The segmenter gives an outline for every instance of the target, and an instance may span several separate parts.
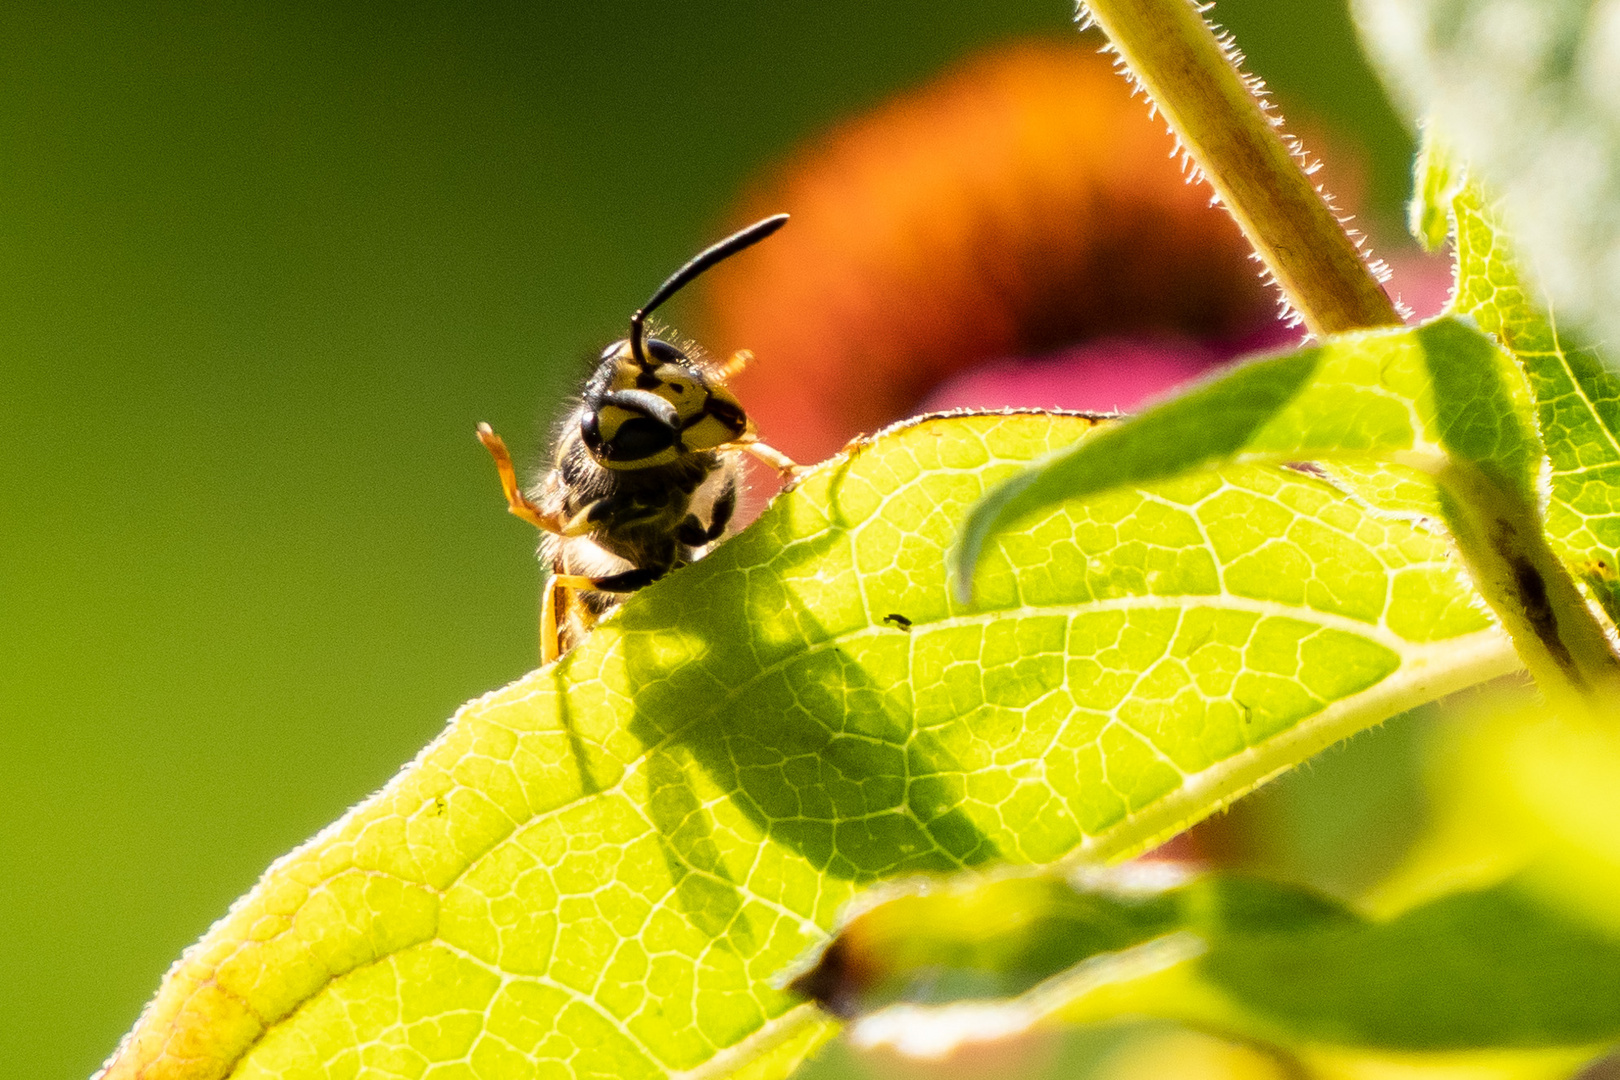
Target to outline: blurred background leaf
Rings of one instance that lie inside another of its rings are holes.
[[[1620,66],[1620,3],[1610,0],[1356,0],[1357,16],[1368,44],[1411,117],[1429,122],[1504,200],[1507,223],[1528,256],[1533,277],[1550,298],[1549,306],[1568,314],[1604,343],[1620,340],[1620,118],[1615,78]]]
[[[1090,1021],[1131,1015],[1184,1018],[1206,1029],[1283,1047],[1319,1045],[1425,1051],[1587,1047],[1620,1037],[1620,944],[1611,925],[1582,920],[1523,877],[1443,895],[1372,921],[1312,890],[1241,874],[1178,875],[1149,867],[1133,866],[1069,877],[959,875],[908,892],[903,884],[845,924],[814,966],[794,983],[857,1023],[856,1032],[910,1015],[963,1018],[955,1030],[937,1030],[948,1041],[973,1027],[968,1017],[986,1010],[1025,1011],[1031,1023],[1054,1017]]]
[[[589,357],[668,270],[713,234],[745,182],[804,138],[990,44],[1030,33],[1071,42],[1068,4],[681,4],[45,4],[24,0],[0,11],[0,686],[0,759],[7,771],[8,812],[0,821],[0,1073],[51,1080],[84,1076],[107,1055],[171,961],[277,856],[386,780],[462,701],[533,666],[537,579],[528,536],[504,514],[472,424],[487,418],[537,461],[549,414]],[[1407,184],[1408,138],[1357,55],[1344,6],[1333,0],[1224,0],[1218,12],[1293,117],[1311,114],[1365,162],[1371,225],[1394,234]]]

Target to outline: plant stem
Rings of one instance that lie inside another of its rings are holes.
[[[1083,0],[1084,7],[1166,119],[1311,331],[1318,335],[1399,324],[1401,320],[1329,205],[1302,168],[1193,0]],[[1589,708],[1620,698],[1620,660],[1567,571],[1548,546],[1539,510],[1510,495],[1455,455],[1441,482],[1450,530],[1476,584],[1503,625],[1543,692],[1560,705]]]
[[[1304,322],[1315,335],[1401,324],[1400,317],[1336,216],[1264,111],[1197,7],[1189,0],[1084,0],[1084,5],[1190,153]]]
[[[1620,701],[1620,664],[1603,629],[1563,565],[1547,542],[1539,509],[1508,492],[1471,464],[1453,459],[1439,478],[1445,520],[1474,582],[1506,630],[1541,692],[1559,710],[1585,709],[1599,715],[1613,712],[1614,702]]]

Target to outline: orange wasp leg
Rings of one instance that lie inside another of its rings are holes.
[[[719,368],[718,375],[721,382],[728,381],[741,373],[754,358],[754,354],[749,350],[739,350]]]
[[[561,587],[554,574],[547,582],[543,594],[540,629],[540,648],[542,665],[549,664],[559,659],[562,653],[559,621],[560,593]]]
[[[552,573],[548,580],[543,595],[541,622],[541,658],[543,664],[558,660],[562,654],[561,625],[566,593],[590,589],[595,585],[595,579],[582,575]],[[578,615],[587,630],[593,621],[588,609],[581,608]]]
[[[809,467],[798,464],[780,451],[758,440],[751,440],[735,444],[737,448],[753,456],[782,475],[786,479],[793,482],[809,471]]]
[[[494,459],[509,512],[544,532],[555,534],[566,534],[566,526],[554,520],[529,501],[523,494],[517,480],[513,463],[503,439],[486,423],[479,423],[477,437]],[[539,632],[541,662],[546,664],[557,660],[562,653],[559,627],[560,605],[559,589],[563,587],[554,574],[544,587]]]
[[[477,430],[477,437],[494,459],[509,512],[545,532],[556,534],[562,533],[562,526],[529,502],[522,492],[517,480],[511,457],[501,437],[495,433],[487,423],[479,423]]]

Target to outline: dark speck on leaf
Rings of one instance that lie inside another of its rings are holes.
[[[884,616],[882,621],[887,624],[903,631],[909,631],[913,624],[911,620],[903,615],[896,613],[891,613]]]
[[[788,985],[788,989],[806,997],[834,1016],[850,1020],[856,1015],[859,996],[864,987],[865,975],[864,968],[845,939],[839,938],[831,941],[812,967],[795,977]]]

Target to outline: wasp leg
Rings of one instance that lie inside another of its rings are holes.
[[[676,533],[676,538],[682,545],[693,548],[702,546],[707,543],[708,530],[696,515],[688,514],[679,527]]]
[[[560,536],[577,536],[603,529],[607,531],[631,527],[661,519],[666,511],[663,506],[618,502],[608,496],[588,504],[559,528]],[[611,525],[604,527],[602,523],[611,520]]]
[[[741,373],[754,358],[754,354],[749,350],[739,350],[724,364],[720,368],[718,374],[722,382],[729,380]]]
[[[561,631],[567,592],[594,591],[612,593],[634,592],[660,578],[672,568],[673,561],[665,561],[658,565],[637,568],[610,575],[596,576],[562,573],[553,573],[547,581],[542,608],[541,637],[542,663],[558,659],[562,652]],[[590,630],[598,617],[582,605],[579,610],[583,629]]]
[[[725,487],[715,499],[712,506],[710,523],[706,528],[695,515],[689,514],[682,523],[677,533],[678,542],[688,547],[701,547],[714,542],[722,536],[734,515],[737,503],[737,490],[735,481],[728,477]]]
[[[563,629],[571,610],[580,630],[588,632],[595,624],[597,616],[590,608],[577,601],[569,603],[569,595],[580,591],[597,589],[596,579],[582,575],[552,573],[548,578],[543,594],[541,622],[541,658],[543,664],[559,659],[565,651],[563,644]]]
[[[540,628],[541,664],[557,660],[562,655],[561,622],[565,601],[564,592],[591,591],[625,593],[636,591],[662,576],[665,570],[661,568],[640,568],[616,574],[600,577],[556,573],[551,575],[544,589]],[[585,610],[585,628],[589,629],[596,619]]]
[[[790,482],[796,480],[809,471],[809,467],[800,465],[777,449],[757,440],[750,440],[736,444],[738,448],[752,455],[779,473]]]
[[[569,537],[584,535],[596,530],[600,522],[607,518],[613,509],[612,501],[604,498],[595,501],[585,506],[555,530],[560,536]]]
[[[720,538],[733,519],[738,501],[738,489],[735,479],[728,475],[723,489],[712,504],[710,524],[706,534],[706,542],[712,542]]]
[[[479,423],[477,430],[478,438],[494,459],[504,494],[507,500],[509,512],[543,531],[561,535],[564,526],[528,501],[520,489],[510,455],[501,437],[494,432],[487,423]]]
[[[554,579],[561,587],[579,590],[590,590],[613,593],[627,593],[636,591],[657,580],[667,572],[668,567],[641,567],[615,574],[597,577],[583,575],[563,574],[554,575]]]
[[[558,660],[562,653],[559,620],[560,597],[559,592],[562,587],[558,581],[556,575],[552,575],[547,581],[543,591],[540,626],[540,651],[542,664],[548,664]]]

